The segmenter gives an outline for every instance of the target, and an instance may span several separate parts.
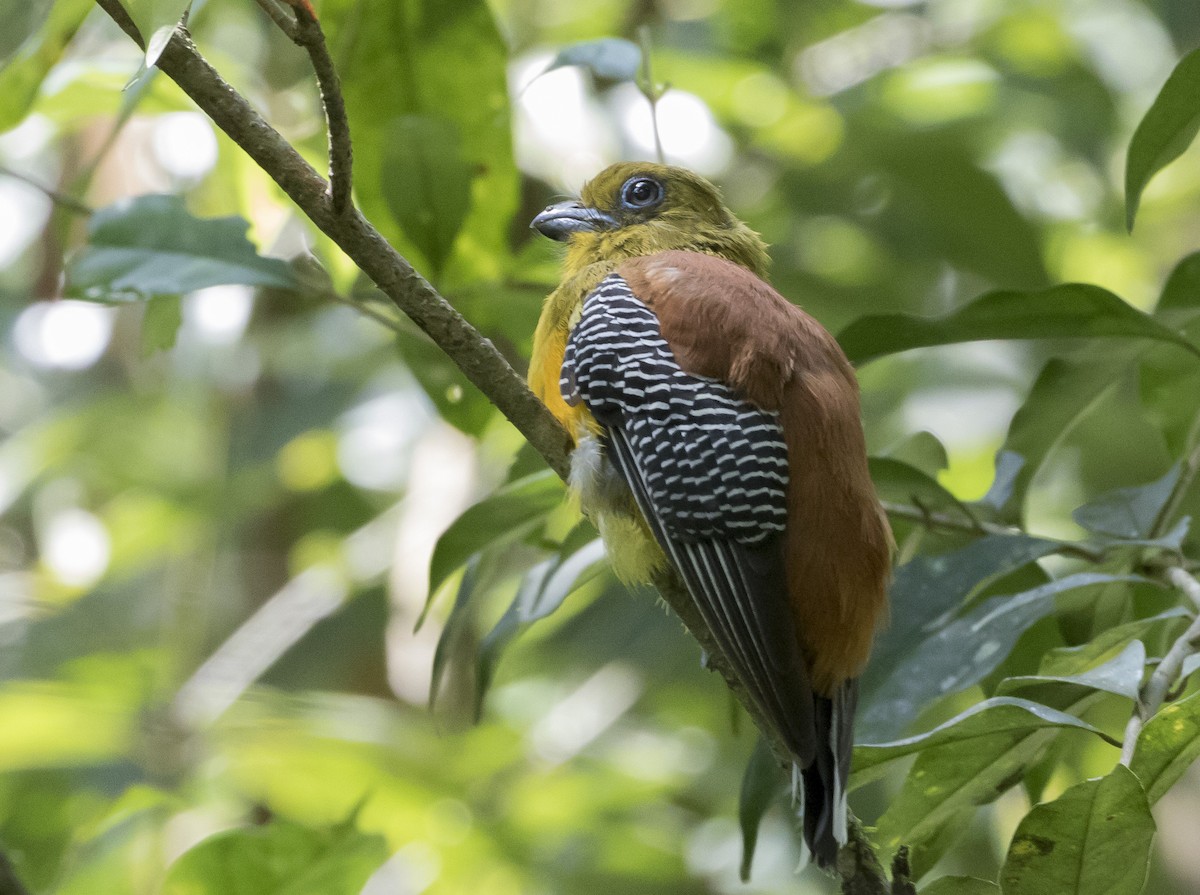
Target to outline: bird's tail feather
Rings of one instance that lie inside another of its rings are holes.
[[[801,793],[798,803],[802,807],[804,840],[819,866],[826,869],[835,867],[839,848],[847,841],[847,785],[853,741],[853,720],[857,703],[858,688],[857,680],[848,680],[841,684],[830,697],[814,696],[814,718],[816,729],[817,751],[814,762],[800,772]]]

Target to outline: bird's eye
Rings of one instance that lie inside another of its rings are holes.
[[[645,177],[635,177],[627,181],[622,188],[621,195],[621,202],[629,208],[645,208],[658,203],[663,197],[663,186],[656,180]]]

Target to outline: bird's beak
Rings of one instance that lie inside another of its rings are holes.
[[[592,232],[617,228],[618,222],[610,215],[597,209],[586,206],[574,200],[549,205],[531,221],[531,228],[554,240],[566,242],[571,234],[579,232]]]

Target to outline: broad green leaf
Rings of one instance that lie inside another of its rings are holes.
[[[470,208],[472,171],[463,154],[462,140],[454,122],[444,118],[422,115],[405,115],[391,122],[384,134],[383,165],[380,189],[393,216],[406,235],[421,251],[430,264],[433,278],[439,278]]]
[[[1143,785],[1150,804],[1156,803],[1184,773],[1200,755],[1200,693],[1194,693],[1184,699],[1161,708],[1144,726],[1139,736],[1131,768]]]
[[[1178,345],[1200,358],[1200,351],[1177,331],[1161,323],[1099,286],[1081,283],[1066,283],[1043,290],[1027,292],[1003,291],[990,292],[943,317],[918,317],[905,314],[890,314],[862,317],[838,333],[838,340],[852,361],[860,365],[880,357],[916,348],[995,339],[1102,338],[1136,338],[1157,340]]]
[[[987,881],[972,877],[958,876],[947,876],[938,879],[921,889],[919,895],[1000,895],[1000,888],[995,882]]]
[[[494,677],[496,668],[504,650],[526,626],[549,615],[561,606],[567,597],[592,579],[604,569],[604,543],[596,538],[590,524],[582,523],[580,527],[592,536],[586,543],[574,550],[568,550],[539,564],[528,571],[511,604],[492,629],[481,641],[476,659],[477,678],[475,716],[477,721],[481,716],[483,700]]]
[[[1146,640],[1164,628],[1168,630],[1180,627],[1187,617],[1182,607],[1174,607],[1164,612],[1148,618],[1135,620],[1101,632],[1089,642],[1076,647],[1065,647],[1052,650],[1043,657],[1039,670],[1040,674],[1050,676],[1074,676],[1094,667],[1099,663],[1107,661],[1127,648],[1128,644],[1137,639]]]
[[[867,711],[863,713],[865,731],[875,738],[886,719],[913,719],[920,709],[936,699],[977,683],[1001,664],[1021,635],[1036,622],[1053,612],[1056,598],[1061,594],[1075,589],[1110,583],[1143,580],[1134,576],[1118,576],[1096,573],[1077,573],[1018,594],[993,597],[974,607],[968,612],[929,631],[915,633],[902,660],[893,666],[887,678],[873,690]]]
[[[472,555],[489,546],[510,542],[523,536],[536,521],[560,503],[563,497],[562,483],[552,472],[545,470],[512,483],[466,510],[439,538],[431,559],[428,599],[417,623],[418,628],[431,607],[433,598],[449,575],[467,562]]]
[[[361,833],[348,824],[334,830],[318,830],[278,820],[263,826],[234,829],[207,838],[181,856],[171,867],[160,891],[164,895],[358,895],[365,882],[390,856],[384,837]]]
[[[978,588],[1055,551],[1058,546],[1055,542],[1022,535],[1010,536],[991,535],[974,541],[957,551],[935,556],[919,556],[897,569],[890,594],[891,612],[890,625],[879,635],[871,661],[862,679],[861,705],[857,724],[860,737],[875,740],[889,740],[899,735],[915,717],[924,703],[925,693],[915,694],[919,702],[881,697],[880,693],[901,664],[913,661],[932,623],[953,609]]]
[[[1005,696],[992,698],[972,706],[960,714],[927,732],[888,743],[860,743],[855,746],[852,765],[851,788],[857,788],[879,777],[887,763],[919,752],[951,744],[962,743],[1014,732],[1027,733],[1046,728],[1072,728],[1086,731],[1108,739],[1102,731],[1074,716],[1042,704],[1023,699]]]
[[[120,302],[180,294],[211,286],[233,284],[294,288],[297,280],[283,260],[261,257],[246,237],[247,221],[236,217],[202,219],[191,215],[178,195],[148,195],[116,203],[95,213],[88,222],[88,246],[74,258],[68,269],[67,295],[90,300]]]
[[[975,521],[971,511],[952,494],[928,474],[905,462],[888,457],[871,457],[869,461],[869,470],[880,498],[915,505],[930,511],[948,511],[960,516],[967,522]]]
[[[1132,231],[1143,190],[1154,175],[1181,155],[1192,142],[1200,128],[1200,48],[1184,56],[1176,66],[1133,134],[1126,161],[1125,180],[1126,226]]]
[[[1015,471],[1012,482],[1007,486],[1007,499],[996,508],[1007,519],[1014,522],[1020,520],[1026,495],[1034,476],[1048,457],[1080,420],[1094,410],[1119,385],[1119,374],[1108,367],[1085,361],[1052,359],[1042,369],[1024,402],[1013,417],[1001,453],[1016,453],[1026,461]]]
[[[432,661],[428,706],[431,712],[436,708],[438,698],[441,692],[444,673],[454,659],[459,667],[465,666],[461,653],[471,645],[467,635],[477,607],[474,600],[482,577],[480,566],[484,564],[477,554],[470,559],[460,581],[455,602],[440,633]],[[451,654],[456,650],[461,654],[457,656]]]
[[[886,457],[903,462],[915,467],[930,476],[935,476],[949,465],[948,455],[943,444],[933,433],[924,430],[917,432],[885,451]]]
[[[13,55],[6,60],[0,74],[0,133],[16,126],[25,116],[34,102],[44,79],[57,62],[87,15],[95,6],[90,0],[54,0],[45,18],[37,23]],[[40,4],[27,4],[29,8]],[[6,29],[11,21],[6,19]]]
[[[619,38],[604,38],[573,44],[562,48],[543,73],[567,66],[578,66],[587,68],[597,77],[614,81],[631,81],[637,78],[642,61],[641,49],[633,42]]]
[[[1083,572],[1054,580],[1025,592],[989,598],[938,630],[919,649],[926,661],[908,667],[911,672],[923,671],[926,681],[936,681],[940,693],[954,692],[977,682],[998,666],[1024,631],[1054,610],[1056,597],[1074,590],[1118,583],[1145,583],[1141,576]]]
[[[1071,515],[1078,524],[1094,533],[1118,539],[1143,539],[1150,535],[1166,502],[1170,496],[1180,475],[1181,468],[1177,463],[1160,479],[1138,487],[1122,488],[1107,493],[1077,508]]]
[[[1000,874],[1003,895],[1139,895],[1145,883],[1155,826],[1142,785],[1129,769],[1119,764],[1107,776],[1083,782],[1071,788],[1054,801],[1035,806],[1018,825]]]
[[[1156,312],[1181,309],[1194,310],[1200,306],[1200,252],[1193,252],[1178,262],[1169,276],[1156,306]]]
[[[464,305],[453,292],[460,286],[502,279],[510,256],[510,224],[519,200],[520,180],[513,158],[506,71],[510,53],[485,0],[322,0],[320,12],[340,76],[349,116],[355,130],[355,180],[360,188],[355,196],[366,214],[402,252],[425,251],[402,225],[392,223],[392,203],[380,193],[379,184],[410,182],[414,172],[394,167],[416,166],[418,160],[400,158],[386,136],[397,120],[414,115],[451,124],[457,139],[456,162],[437,169],[444,172],[464,163],[469,172],[470,204],[460,226],[450,226],[461,208],[463,182],[451,182],[446,209],[439,209],[439,232],[421,237],[446,252],[439,284],[468,318],[474,319],[469,305]],[[458,233],[451,245],[445,236]],[[454,138],[444,136],[443,147]]]
[[[154,66],[170,39],[186,10],[190,7],[192,0],[126,0],[126,8],[139,30],[145,41],[146,48],[144,63],[147,68]]]
[[[1107,662],[1093,669],[1072,675],[1035,675],[1011,677],[1004,680],[998,689],[999,693],[1006,695],[1022,690],[1037,689],[1049,686],[1059,689],[1066,687],[1099,690],[1137,700],[1146,663],[1146,649],[1142,641],[1136,640],[1128,644],[1122,652]]]
[[[909,772],[902,787],[878,822],[877,840],[889,853],[904,842],[914,849],[914,864],[917,870],[927,863],[922,854],[926,846],[944,835],[946,825],[974,806],[990,803],[1020,781],[1023,774],[1042,754],[1059,733],[1059,725],[1008,729],[968,740],[958,740],[921,751]],[[1074,715],[1080,713],[1099,697],[1090,695],[1069,708]]]
[[[739,796],[739,822],[742,839],[742,855],[739,872],[741,881],[745,883],[750,880],[752,863],[762,819],[779,791],[782,781],[781,770],[769,746],[760,737],[747,763],[742,779]]]

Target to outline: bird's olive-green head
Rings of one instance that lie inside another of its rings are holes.
[[[726,258],[764,276],[768,261],[766,247],[760,237],[725,208],[718,190],[705,179],[683,168],[643,162],[622,162],[606,168],[584,186],[580,200],[552,204],[534,218],[531,226],[548,237],[568,244],[567,270],[580,270],[595,263],[617,263],[625,259],[674,249],[701,252]]]

